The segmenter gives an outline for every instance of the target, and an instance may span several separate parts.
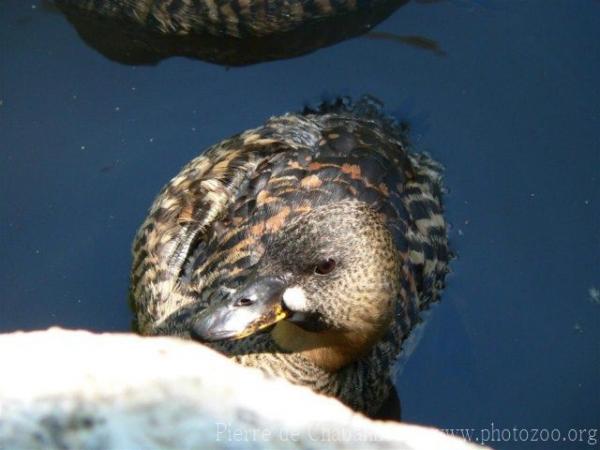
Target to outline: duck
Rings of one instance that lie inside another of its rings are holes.
[[[133,241],[130,297],[135,313],[136,329],[143,335],[170,335],[195,340],[222,353],[238,363],[310,388],[317,393],[336,398],[358,412],[374,416],[393,390],[392,373],[403,344],[425,310],[440,297],[451,256],[442,204],[442,167],[427,154],[412,152],[406,127],[384,113],[382,102],[368,96],[355,101],[343,98],[268,119],[263,125],[243,132],[211,146],[186,165],[159,193]]]

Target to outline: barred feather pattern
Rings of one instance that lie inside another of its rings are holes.
[[[372,8],[379,0],[364,1],[350,0],[268,0],[262,1],[240,0],[56,0],[61,7],[86,11],[102,17],[113,18],[152,30],[158,33],[170,35],[182,35],[198,33],[206,33],[216,36],[244,37],[251,36],[262,36],[290,31],[309,22],[317,22],[324,19],[362,9]]]
[[[244,365],[255,367],[339,399],[355,409],[370,414],[376,412],[391,388],[390,373],[403,342],[419,319],[419,313],[437,299],[443,286],[450,255],[441,201],[441,167],[428,156],[409,151],[405,133],[400,126],[381,112],[381,106],[369,98],[354,103],[344,99],[328,103],[317,109],[270,118],[264,125],[232,137],[208,149],[189,163],[163,188],[151,208],[134,241],[131,280],[131,296],[140,333],[148,335],[175,335],[187,338],[194,318],[216,298],[240,286],[259,261],[272,241],[306,213],[350,201],[366,205],[389,230],[401,262],[398,277],[400,286],[394,317],[389,328],[365,355],[333,373],[326,371],[297,354],[282,351],[267,332],[231,342],[218,342],[210,345]]]

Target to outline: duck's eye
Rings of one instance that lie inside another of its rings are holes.
[[[240,298],[242,299],[238,299],[235,303],[235,306],[242,307],[246,306],[250,306],[255,303],[254,302],[252,299],[248,298]]]
[[[330,258],[320,262],[315,268],[315,273],[322,275],[324,275],[328,274],[334,270],[336,266],[336,261]]]

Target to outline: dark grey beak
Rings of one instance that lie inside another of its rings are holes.
[[[261,277],[251,282],[233,295],[231,300],[216,303],[209,306],[192,325],[191,334],[194,339],[202,341],[214,341],[228,339],[240,339],[255,333],[288,317],[288,311],[283,308],[282,297],[285,287],[283,281],[273,277]]]

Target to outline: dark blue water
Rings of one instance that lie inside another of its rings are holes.
[[[423,36],[437,42],[446,56],[391,40],[356,38],[300,58],[231,69],[183,58],[169,58],[155,67],[118,65],[84,44],[64,17],[37,1],[4,0],[0,2],[0,220],[0,331],[43,328],[53,325],[105,331],[128,331],[131,317],[126,302],[131,240],[159,188],[203,148],[231,134],[260,124],[268,116],[298,109],[325,96],[369,93],[383,99],[389,111],[411,122],[414,147],[428,151],[446,166],[447,210],[453,246],[458,254],[442,302],[434,308],[420,345],[407,363],[398,383],[404,420],[446,428],[474,428],[477,437],[488,430],[496,448],[594,448],[600,444],[587,431],[574,443],[572,430],[600,427],[600,206],[600,2],[592,0],[454,0],[408,4],[375,29],[379,32]],[[533,428],[561,431],[558,443],[533,442]],[[529,430],[529,443],[516,443],[513,428]],[[510,427],[511,435],[493,432]]]

